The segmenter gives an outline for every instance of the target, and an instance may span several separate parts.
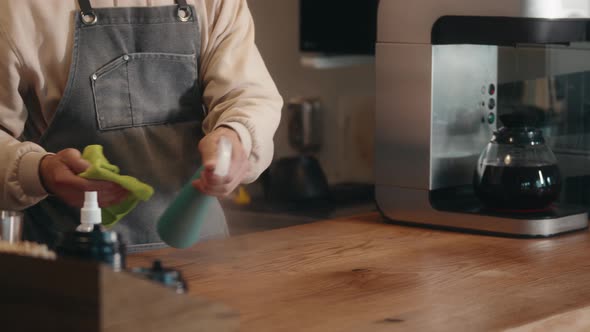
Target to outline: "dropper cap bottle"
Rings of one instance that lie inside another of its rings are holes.
[[[76,231],[81,232],[91,232],[95,225],[101,224],[101,210],[98,204],[96,191],[90,191],[84,193],[84,204],[81,210],[80,217],[80,225],[76,229]]]
[[[216,198],[204,194],[192,186],[192,182],[200,177],[203,167],[200,167],[195,173],[189,182],[184,185],[179,193],[163,213],[158,221],[157,230],[160,237],[164,242],[173,247],[178,248],[188,248],[198,241],[201,226],[207,217],[209,208]],[[223,177],[228,174],[231,160],[231,155],[232,147],[231,143],[227,138],[222,136],[218,144],[218,156],[214,174],[218,176]]]

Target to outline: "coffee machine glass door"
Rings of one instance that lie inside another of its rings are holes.
[[[498,46],[476,45],[438,45],[433,47],[432,88],[431,150],[430,185],[431,190],[471,184],[473,168],[482,149],[487,143],[496,127],[496,96],[498,53]]]
[[[563,187],[558,201],[565,203],[590,205],[590,43],[578,42],[566,44],[520,44],[512,46],[468,45],[433,45],[433,61],[430,190],[435,191],[471,187],[473,173],[478,157],[496,130],[502,126],[501,118],[506,114],[517,112],[534,118],[534,126],[541,129],[549,147],[555,154],[563,179]]]
[[[571,43],[567,45],[504,47],[499,48],[498,97],[498,115],[510,113],[516,110],[525,110],[529,116],[534,116],[558,162],[559,167],[564,179],[561,197],[561,202],[572,204],[581,204],[590,206],[590,62],[590,43]]]

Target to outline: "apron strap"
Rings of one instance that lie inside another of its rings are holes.
[[[78,0],[79,6],[82,12],[88,13],[93,11],[92,7],[89,0]]]
[[[89,0],[78,0],[79,6],[81,10],[81,12],[87,12],[85,13],[93,12],[93,10]],[[185,0],[177,0],[177,4],[179,5],[179,8],[183,9],[188,8],[187,1]]]
[[[91,25],[95,24],[98,20],[97,16],[92,7],[89,0],[78,0],[82,22],[87,25]],[[192,15],[192,11],[188,5],[186,0],[177,0],[178,7],[177,14],[180,21],[185,22],[189,21]]]
[[[90,0],[78,0],[78,2],[80,9],[80,13],[82,22],[87,25],[91,25],[96,24],[97,20],[97,17],[90,3]]]

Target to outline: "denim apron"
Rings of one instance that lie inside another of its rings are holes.
[[[158,7],[110,8],[92,8],[88,0],[78,0],[81,11],[75,14],[75,29],[72,61],[66,89],[48,129],[39,137],[25,137],[37,142],[48,151],[57,152],[66,148],[75,148],[81,151],[89,144],[103,145],[105,155],[110,162],[120,167],[121,174],[133,176],[154,187],[155,193],[149,201],[139,203],[135,209],[115,225],[113,230],[119,232],[132,251],[164,246],[156,231],[157,220],[167,206],[200,165],[200,156],[197,146],[203,135],[201,125],[204,114],[198,77],[198,69],[200,46],[200,31],[194,6],[187,6],[186,0],[177,1],[177,5]],[[24,232],[25,238],[54,246],[63,232],[72,231],[79,223],[79,209],[69,207],[55,197],[49,197],[25,211],[26,222]],[[217,200],[201,229],[201,239],[227,236],[228,232],[225,217]]]

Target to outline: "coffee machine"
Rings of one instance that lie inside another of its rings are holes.
[[[590,203],[590,0],[496,0],[492,1],[448,0],[396,1],[384,0],[379,4],[376,51],[376,100],[375,195],[378,208],[388,221],[431,227],[521,237],[545,237],[587,228]],[[515,109],[533,110],[543,119],[538,127],[553,152],[561,173],[561,191],[556,201],[548,209],[529,211],[487,209],[473,193],[473,174],[481,152],[502,125],[499,118]]]

